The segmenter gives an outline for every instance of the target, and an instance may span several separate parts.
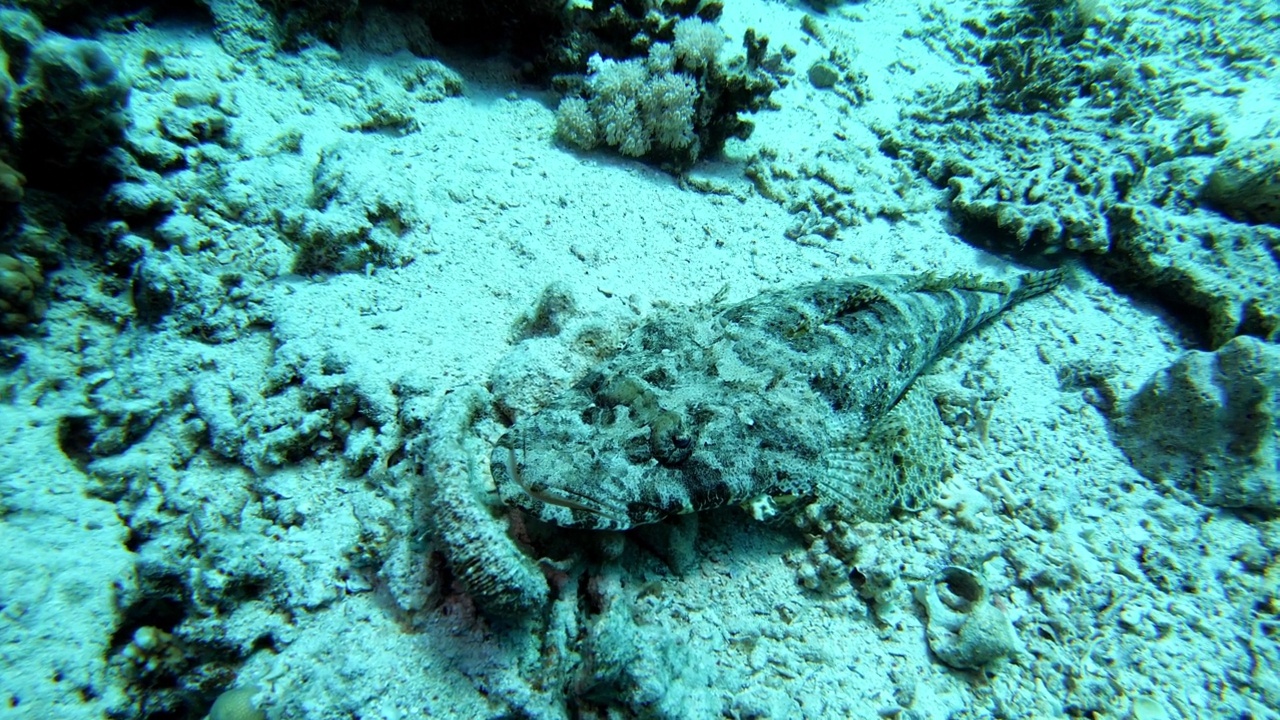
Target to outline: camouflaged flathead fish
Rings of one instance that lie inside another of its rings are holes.
[[[861,517],[884,518],[893,507],[919,508],[940,480],[941,463],[925,460],[938,455],[941,426],[931,399],[907,391],[922,371],[954,342],[1014,304],[1051,289],[1062,281],[1061,271],[1027,273],[1002,282],[963,277],[881,275],[815,283],[768,292],[730,307],[666,311],[638,328],[616,356],[598,366],[543,410],[517,421],[492,452],[492,472],[503,501],[556,525],[592,529],[623,529],[679,514],[766,498],[822,498],[846,504]]]

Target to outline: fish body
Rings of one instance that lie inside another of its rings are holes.
[[[764,293],[734,306],[665,311],[639,327],[615,356],[596,367],[546,407],[519,421],[498,441],[490,461],[502,501],[558,526],[622,530],[669,517],[767,496],[842,497],[895,491],[891,488],[857,487],[857,472],[841,472],[860,463],[868,469],[905,462],[901,448],[881,457],[855,450],[892,413],[919,374],[957,340],[1017,302],[1049,290],[1061,282],[1061,271],[1026,273],[1007,281],[992,282],[970,277],[875,275],[819,282]]]

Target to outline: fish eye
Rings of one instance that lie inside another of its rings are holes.
[[[650,437],[650,450],[654,459],[664,466],[675,466],[681,464],[692,454],[693,438],[680,415],[669,411],[664,411],[652,423]]]

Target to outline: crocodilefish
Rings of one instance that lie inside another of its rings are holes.
[[[767,292],[737,304],[662,311],[635,329],[617,354],[597,366],[541,410],[518,420],[497,442],[490,461],[501,500],[547,522],[566,527],[620,530],[710,508],[787,498],[822,498],[851,505],[866,517],[884,517],[892,506],[922,505],[941,467],[914,468],[915,454],[929,443],[912,439],[931,423],[941,429],[932,398],[910,403],[912,382],[949,346],[1016,303],[1052,289],[1062,281],[1062,271],[1028,272],[1005,281],[990,281],[971,276],[875,275],[819,282]]]

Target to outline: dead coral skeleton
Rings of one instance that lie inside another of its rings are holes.
[[[505,523],[482,502],[482,480],[488,473],[486,461],[488,444],[476,431],[475,426],[484,421],[493,404],[489,393],[479,387],[460,389],[445,395],[429,421],[425,441],[416,450],[425,469],[426,479],[425,487],[432,537],[461,586],[482,609],[498,616],[519,617],[545,607],[550,591],[545,576],[536,563],[522,552],[508,534]]]

